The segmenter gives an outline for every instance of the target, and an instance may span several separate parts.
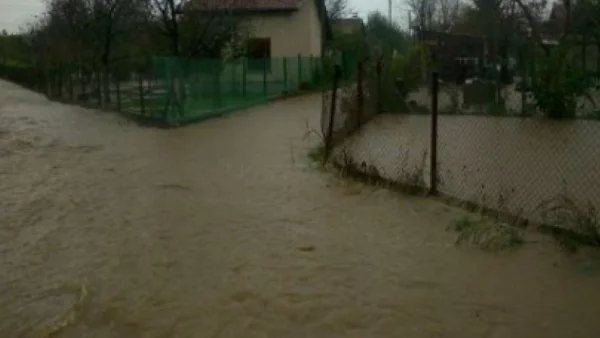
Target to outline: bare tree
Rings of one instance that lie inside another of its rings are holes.
[[[158,25],[159,30],[168,42],[170,55],[181,59],[181,67],[187,67],[187,59],[199,57],[217,59],[223,59],[223,52],[227,49],[232,50],[231,46],[238,46],[247,38],[248,26],[244,11],[253,8],[257,0],[152,0],[152,8],[151,12],[154,16],[154,20]],[[169,84],[171,87],[169,101],[174,106],[178,114],[182,112],[186,99],[185,79],[187,72],[183,71],[181,75]],[[219,71],[221,67],[220,63],[207,71]]]
[[[110,76],[115,66],[121,69],[120,74],[127,74],[126,69],[135,63],[146,62],[149,56],[165,54],[186,59],[196,57],[222,58],[224,49],[233,50],[233,56],[239,55],[244,49],[248,31],[244,9],[252,9],[256,0],[46,0],[46,12],[28,28],[28,40],[36,56],[36,65],[45,71],[46,77],[56,78],[49,73],[65,73],[70,77],[74,73],[80,75],[82,87],[92,81],[101,102],[106,104],[110,99]],[[172,92],[181,93],[179,102],[184,102],[185,88],[174,83],[178,88]],[[60,84],[52,87],[62,89]]]
[[[76,60],[78,56],[77,49],[75,49],[76,43],[74,38],[77,30],[71,29],[75,24],[76,20],[75,10],[65,1],[55,1],[48,1],[46,12],[25,27],[27,39],[30,49],[34,56],[33,60],[37,68],[43,71],[43,76],[46,80],[46,84],[50,85],[50,79],[56,79],[56,76],[51,76],[51,74],[61,73],[66,65],[70,64]],[[59,86],[46,86],[45,91],[50,94],[50,88],[57,88],[62,89],[59,82]]]
[[[241,9],[250,8],[257,0],[222,0],[218,1],[196,0],[152,0],[153,8],[152,13],[156,14],[156,20],[159,24],[160,30],[169,42],[171,56],[198,57],[216,57],[229,42],[244,37],[244,33],[247,29]]]
[[[139,13],[146,10],[146,0],[48,0],[46,4],[46,12],[30,29],[31,36],[39,56],[43,57],[44,69],[52,69],[59,74],[58,79],[62,79],[62,75],[66,75],[69,80],[74,72],[89,80],[89,75],[95,78],[97,93],[104,103],[109,101],[109,76],[115,52],[116,44],[127,37],[135,27],[134,22]],[[58,84],[59,91],[63,85]]]
[[[183,7],[184,2],[175,0],[152,0],[153,7],[151,12],[156,15],[159,23],[162,34],[170,41],[171,54],[174,56],[179,56],[180,52],[180,31],[179,27],[178,16],[181,12],[181,7]]]
[[[420,31],[431,30],[434,26],[435,21],[436,17],[436,12],[438,5],[438,0],[408,0],[407,2],[411,12],[413,16],[413,27]]]
[[[442,31],[446,31],[453,27],[459,18],[461,13],[461,0],[437,0],[437,10],[436,17],[437,25]]]
[[[527,2],[523,0],[510,0],[515,2],[519,8],[527,25],[527,29],[539,47],[544,51],[546,55],[550,55],[550,48],[543,43],[541,21],[535,10],[537,7],[533,6],[531,1]],[[562,37],[566,37],[568,32],[568,28],[570,24],[571,12],[571,0],[562,0],[562,3],[565,9],[565,18]]]
[[[102,91],[104,102],[110,102],[110,92],[109,90],[111,67],[116,42],[128,34],[135,27],[132,22],[136,15],[145,10],[146,1],[142,0],[86,0],[89,6],[91,23],[94,35],[94,49],[99,57],[99,74],[103,86]],[[96,54],[93,61],[94,65],[96,61]]]
[[[334,20],[345,18],[353,15],[354,13],[353,9],[349,6],[348,0],[326,0],[325,6],[326,6],[328,18]]]

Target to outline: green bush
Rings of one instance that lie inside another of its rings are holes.
[[[369,49],[367,41],[363,35],[358,33],[353,34],[338,34],[334,39],[332,43],[332,47],[346,55],[351,55],[358,60],[359,59],[365,59],[369,53]]]
[[[559,46],[548,54],[538,52],[536,58],[536,66],[531,75],[534,80],[531,84],[531,90],[536,102],[536,107],[550,118],[574,118],[578,109],[577,102],[578,97],[584,97],[588,95],[588,91],[593,85],[591,79],[584,70],[569,59],[569,54],[573,47],[571,43],[567,42],[562,42]]]
[[[396,54],[391,61],[390,73],[393,79],[400,78],[404,79],[404,86],[405,92],[417,89],[423,84],[424,77],[429,65],[429,51],[426,45],[422,44],[414,44],[407,49],[404,53]]]

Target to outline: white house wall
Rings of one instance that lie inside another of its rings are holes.
[[[291,90],[298,88],[302,82],[310,82],[316,68],[320,66],[318,58],[321,54],[321,25],[318,9],[314,0],[304,0],[299,10],[291,12],[271,12],[252,15],[249,20],[249,33],[251,37],[260,38],[269,38],[271,42],[271,70],[266,74],[268,83],[276,82],[280,84],[287,82],[287,88]],[[221,76],[223,83],[230,83],[236,78],[241,81],[244,70],[242,64],[238,61],[225,65]],[[253,85],[258,82],[262,83],[264,75],[261,70],[247,70],[246,79]],[[284,69],[284,57],[287,64],[287,73]]]
[[[304,0],[299,10],[292,12],[273,12],[254,15],[250,20],[250,35],[259,38],[271,38],[271,55],[273,58],[284,57],[292,57],[300,55],[307,57],[312,55],[317,56],[321,56],[321,26],[318,11],[314,0]]]

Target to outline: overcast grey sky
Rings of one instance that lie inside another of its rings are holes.
[[[10,32],[17,32],[21,26],[35,15],[40,14],[44,8],[43,0],[0,0],[0,30],[5,29]],[[364,17],[371,11],[381,11],[387,14],[388,0],[349,0],[350,4],[360,15]],[[393,9],[393,13],[394,19],[404,24],[407,22],[406,6],[396,5]],[[395,4],[403,0],[394,0]]]
[[[5,29],[10,32],[17,32],[20,26],[35,15],[41,13],[44,8],[43,0],[0,0],[0,30]]]

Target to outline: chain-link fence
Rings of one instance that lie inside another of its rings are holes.
[[[193,122],[265,102],[271,99],[301,92],[320,89],[326,81],[320,57],[295,57],[255,59],[242,58],[230,60],[205,59],[155,58],[148,62],[124,62],[113,64],[110,72],[79,68],[46,69],[27,66],[0,66],[0,76],[9,80],[46,94],[51,99],[118,111],[139,120],[165,125],[175,125]]]
[[[421,189],[425,187],[429,154],[429,130],[428,115],[431,98],[430,80],[425,70],[402,62],[393,63],[391,59],[379,58],[357,59],[343,65],[353,70],[348,78],[339,73],[341,86],[336,91],[330,91],[325,94],[322,118],[323,134],[331,133],[328,147],[332,149],[332,161],[346,170],[381,178],[392,182],[402,182],[413,189]],[[416,122],[412,128],[397,132],[393,126],[403,124],[408,118]],[[400,78],[393,75],[406,70],[410,73],[410,78]],[[418,60],[422,56],[417,54],[412,58]],[[334,92],[336,101],[332,101]],[[402,115],[394,114],[403,111]],[[334,112],[332,120],[330,112]]]
[[[330,72],[332,88],[325,87],[321,119],[321,132],[330,140],[326,143],[332,143],[342,139],[357,129],[373,117],[375,113],[375,106],[374,101],[377,99],[372,95],[376,92],[373,87],[377,86],[377,77],[367,76],[367,74],[373,72],[381,75],[381,69],[377,68],[374,64],[361,60],[346,61],[349,59],[344,58],[345,62],[341,65],[331,66],[334,71]]]
[[[416,72],[412,78],[396,78],[397,70],[393,60],[383,61],[378,71],[364,72],[365,82],[374,81],[367,95],[371,100],[361,101],[354,97],[346,103],[341,102],[334,118],[354,122],[361,111],[375,111],[374,118],[360,118],[362,125],[352,122],[350,127],[337,126],[334,130],[342,130],[345,137],[338,139],[331,158],[338,165],[361,174],[378,177],[414,191],[424,191],[443,195],[453,200],[470,206],[523,218],[537,223],[568,222],[593,228],[599,224],[600,215],[596,211],[600,206],[600,174],[596,169],[600,164],[600,122],[593,113],[593,106],[577,106],[579,113],[560,118],[539,109],[542,93],[517,92],[515,100],[520,102],[528,94],[534,109],[520,107],[513,113],[495,106],[501,104],[508,86],[514,88],[519,76],[515,74],[510,85],[478,79],[451,82],[446,78],[433,77],[427,70]],[[589,79],[597,81],[596,73],[587,73]],[[597,88],[590,82],[587,92],[594,92]],[[416,70],[420,66],[410,62]],[[350,97],[356,92],[352,86]],[[587,96],[576,100],[590,100]]]

